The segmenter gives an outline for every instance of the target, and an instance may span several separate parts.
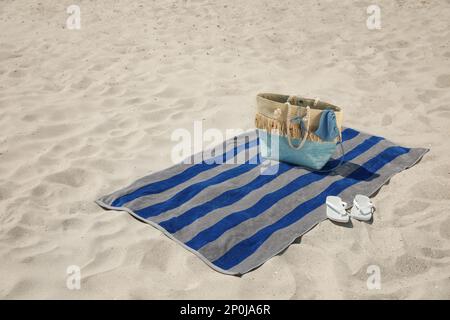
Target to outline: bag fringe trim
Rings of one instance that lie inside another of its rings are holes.
[[[303,135],[299,124],[289,124],[289,126],[286,125],[286,121],[281,121],[276,119],[270,118],[260,113],[256,113],[255,122],[256,128],[265,130],[271,133],[286,136],[289,134],[290,137],[297,139],[301,139]],[[312,132],[310,131],[308,135],[307,140],[315,142],[323,142],[323,140]]]

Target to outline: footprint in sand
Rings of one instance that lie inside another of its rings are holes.
[[[423,248],[422,247],[422,252],[425,257],[433,259],[444,259],[450,256],[450,250],[435,249],[427,247]]]
[[[27,293],[32,292],[35,285],[32,280],[26,279],[22,280],[21,280],[14,284],[14,285],[6,295],[5,297],[10,298],[18,298],[24,296],[24,293]]]
[[[2,201],[7,199],[13,195],[13,193],[10,186],[7,186],[5,182],[5,185],[0,186],[0,201]]]
[[[101,93],[101,95],[106,96],[112,96],[122,94],[124,92],[124,88],[120,86],[111,86],[105,90]]]
[[[422,274],[430,269],[430,264],[425,260],[406,254],[404,254],[396,259],[395,263],[396,271],[404,275],[411,275]]]
[[[65,135],[69,133],[78,128],[76,124],[72,124],[66,123],[67,124],[62,124],[48,125],[42,126],[35,130],[32,135],[34,139],[51,139],[56,137]]]
[[[139,104],[144,102],[144,100],[140,98],[131,98],[133,99],[129,99],[124,102],[125,105],[130,106],[135,106]]]
[[[387,126],[391,125],[393,120],[392,121],[392,116],[390,115],[384,115],[381,122],[382,126]]]
[[[48,181],[66,185],[73,187],[79,187],[83,186],[86,182],[88,177],[88,173],[85,170],[77,168],[71,168],[66,170],[50,175],[45,179]]]
[[[64,219],[61,223],[61,225],[64,231],[71,230],[76,230],[74,229],[80,230],[83,226],[85,221],[79,218],[66,218],[68,219]]]
[[[25,76],[27,74],[22,70],[15,70],[11,71],[8,75],[11,77],[16,78],[20,78]]]
[[[84,90],[88,88],[91,85],[92,81],[92,80],[86,77],[85,77],[78,82],[71,85],[71,88],[80,90]]]
[[[450,239],[450,219],[448,219],[443,222],[442,222],[440,226],[440,230],[439,232],[442,237],[446,239]]]
[[[436,79],[436,87],[441,88],[446,88],[450,87],[450,74],[442,74],[444,75],[439,75]]]
[[[149,250],[143,256],[139,266],[144,270],[155,269],[165,272],[167,271],[169,264],[170,257],[172,257],[173,248],[171,244],[164,240],[156,239],[152,240],[153,244]]]
[[[423,211],[423,210],[427,209],[430,205],[431,204],[421,201],[416,200],[412,200],[407,202],[408,203],[404,205],[395,209],[394,213],[400,215],[408,215]]]
[[[441,177],[446,178],[450,178],[450,164],[444,164],[436,166],[433,170],[432,168],[432,174]]]
[[[445,183],[439,180],[435,179],[427,179],[418,182],[411,187],[411,193],[415,198],[419,198],[431,200],[450,200],[450,183]]]
[[[422,92],[420,93],[418,93],[417,96],[420,101],[426,103],[428,103],[435,99],[439,98],[441,92],[437,90],[417,90]]]
[[[41,115],[35,114],[27,114],[22,117],[22,120],[26,122],[33,122],[38,120],[40,116]]]
[[[41,198],[49,195],[50,193],[48,185],[44,183],[41,183],[35,187],[31,190],[31,195],[34,197]]]
[[[86,279],[90,278],[102,273],[108,272],[117,268],[122,264],[125,253],[121,248],[109,247],[102,250],[97,251],[95,255],[93,260],[83,267],[84,272],[87,276],[86,275]]]
[[[39,237],[34,230],[18,225],[16,225],[6,232],[4,236],[2,237],[2,241],[8,242],[13,244],[17,246],[22,246],[22,247],[34,245]]]

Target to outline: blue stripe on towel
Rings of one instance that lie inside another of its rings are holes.
[[[160,222],[161,226],[171,233],[174,233],[182,229],[212,211],[232,204],[240,200],[246,196],[251,192],[256,190],[275,179],[280,175],[297,166],[285,163],[280,163],[277,173],[273,175],[260,175],[247,184],[235,189],[229,190],[206,202],[191,208],[179,216],[173,217],[164,221]],[[350,140],[356,137],[359,133],[358,131],[351,129],[345,129],[342,134],[344,142]],[[327,163],[327,167],[333,168],[340,162],[337,160],[333,160]]]
[[[156,216],[164,212],[180,206],[194,197],[203,190],[209,187],[237,177],[257,167],[259,154],[242,164],[236,167],[234,167],[208,179],[189,186],[175,194],[174,196],[167,200],[144,208],[136,211],[139,216],[146,218]]]
[[[252,207],[230,214],[210,227],[200,232],[185,244],[190,247],[197,250],[219,237],[228,230],[247,220],[255,217],[274,205],[283,198],[314,182],[321,180],[328,176],[328,173],[315,172],[311,172],[297,178],[285,186],[273,192],[266,195],[262,198]],[[384,139],[373,135],[345,154],[346,161],[349,161],[362,154]],[[339,158],[333,161],[339,161]]]
[[[260,230],[250,237],[238,243],[219,258],[212,262],[217,266],[226,270],[230,269],[237,265],[254,253],[271,235],[277,231],[287,227],[296,222],[304,216],[320,206],[324,203],[327,196],[332,195],[337,195],[349,187],[362,181],[368,180],[380,169],[398,157],[409,152],[410,149],[396,146],[387,149],[368,161],[348,176],[333,183],[317,196],[302,203],[290,212],[274,223]]]
[[[347,128],[342,131],[342,142],[350,140],[356,137],[360,132],[350,128]]]
[[[148,195],[160,193],[172,188],[184,182],[185,182],[203,172],[216,167],[220,165],[219,161],[214,161],[214,163],[208,164],[203,162],[192,166],[182,172],[164,180],[155,182],[144,186],[134,191],[123,196],[119,197],[112,202],[111,206],[119,207],[137,198]],[[257,138],[242,145],[237,146],[214,159],[222,159],[222,163],[232,158],[236,155],[243,151],[252,148],[258,144]]]
[[[171,233],[175,233],[213,210],[230,205],[240,200],[251,192],[256,190],[273,180],[282,174],[293,168],[292,164],[280,163],[276,174],[270,175],[259,175],[249,183],[236,189],[228,190],[215,198],[200,205],[193,207],[179,216],[167,220],[160,223],[161,226]]]

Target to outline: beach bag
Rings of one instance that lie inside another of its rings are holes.
[[[342,146],[342,131],[343,111],[338,107],[318,99],[311,99],[295,96],[265,93],[259,93],[257,97],[257,109],[255,122],[260,142],[260,151],[263,158],[286,162],[316,170],[321,170],[335,152],[339,143],[341,147],[342,157],[344,153]]]

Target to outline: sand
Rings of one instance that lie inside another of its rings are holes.
[[[381,30],[368,30],[366,25],[368,1],[203,1],[75,1],[81,8],[81,30],[68,30],[66,25],[68,1],[0,1],[0,217],[0,298],[168,299],[172,298],[273,299],[335,298],[340,299],[409,299],[450,298],[450,44],[450,1],[376,1],[381,8]],[[170,166],[171,134],[177,128],[193,129],[193,121],[203,121],[203,128],[252,128],[255,94],[262,91],[316,96],[345,108],[345,125],[384,137],[406,146],[432,148],[418,165],[395,176],[373,199],[377,210],[372,224],[356,222],[345,228],[325,220],[295,244],[254,271],[238,278],[214,272],[202,261],[153,228],[122,212],[104,211],[93,200],[125,186],[144,175]],[[81,289],[67,289],[67,268],[72,265],[81,267]],[[380,289],[367,288],[368,270],[373,264],[380,269]]]

